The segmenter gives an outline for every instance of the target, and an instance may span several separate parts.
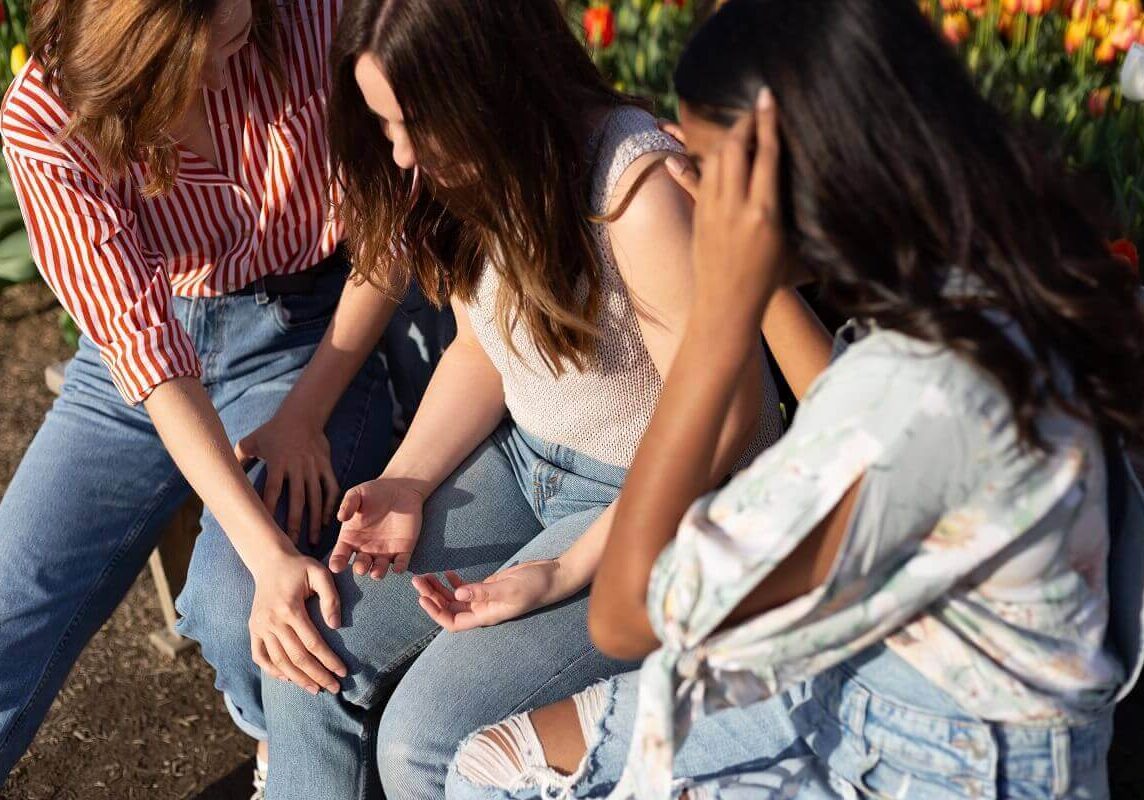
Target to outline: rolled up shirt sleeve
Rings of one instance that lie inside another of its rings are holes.
[[[95,343],[119,392],[129,404],[142,403],[159,384],[180,377],[200,377],[201,365],[190,338],[173,314],[171,285],[161,260],[144,253],[134,229],[135,213],[122,205],[102,181],[55,143],[47,145],[59,151],[45,155],[24,152],[7,137],[3,151],[28,231],[33,256],[42,275],[82,332]]]

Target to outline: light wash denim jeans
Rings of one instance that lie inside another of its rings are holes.
[[[766,702],[714,713],[697,721],[676,757],[677,792],[688,791],[690,800],[758,800],[796,797],[800,800],[857,800],[870,797],[897,800],[961,800],[965,798],[1020,798],[1024,800],[1105,800],[1109,796],[1106,761],[1112,728],[1112,712],[1085,727],[995,725],[966,716],[952,700],[890,650],[878,645],[858,657]],[[513,792],[473,784],[450,767],[446,795],[449,800],[518,800],[605,797],[617,782],[628,755],[635,716],[638,673],[629,673],[608,682],[608,707],[598,726],[582,773],[572,787],[558,785]]]
[[[448,765],[459,741],[473,730],[524,709],[552,702],[634,666],[605,658],[590,643],[586,625],[587,593],[511,622],[457,634],[442,633],[420,608],[408,575],[390,576],[379,582],[347,573],[337,576],[343,604],[343,627],[330,637],[334,648],[346,661],[350,673],[339,693],[313,697],[293,685],[266,678],[262,690],[272,742],[267,797],[273,800],[346,800],[378,797],[378,776],[389,800],[440,800]],[[414,575],[456,568],[467,581],[481,579],[508,563],[556,557],[565,551],[617,496],[625,471],[537,439],[506,422],[430,498],[425,505],[422,532],[410,568]],[[377,713],[384,703],[384,713],[377,727]]]
[[[63,390],[29,448],[0,503],[0,782],[24,752],[80,651],[116,607],[141,570],[171,514],[191,491],[168,455],[143,408],[128,406],[117,393],[92,343],[84,338],[67,372]],[[232,442],[251,432],[272,416],[316,350],[344,284],[345,276],[335,270],[321,277],[316,293],[271,299],[264,294],[174,300],[174,308],[202,359],[204,383]],[[260,706],[260,676],[250,659],[246,622],[252,595],[252,582],[212,515],[206,513],[180,606],[184,632],[199,639],[243,728],[257,736],[264,727]],[[327,426],[335,472],[342,486],[377,476],[391,445],[392,416],[384,362],[380,354],[370,357],[340,401]],[[400,343],[409,338],[411,324],[429,327],[418,315],[397,314],[387,336],[395,367],[424,373],[423,385],[432,366]],[[265,478],[260,464],[249,472],[258,487]],[[333,531],[326,531],[322,547],[328,546]],[[285,500],[277,515],[284,520]]]

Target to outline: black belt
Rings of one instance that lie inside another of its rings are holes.
[[[349,264],[346,252],[343,246],[339,246],[332,254],[316,264],[302,271],[288,274],[270,274],[254,281],[234,293],[240,295],[253,295],[261,291],[272,297],[287,295],[313,294],[320,279],[330,273],[337,271],[348,272]]]

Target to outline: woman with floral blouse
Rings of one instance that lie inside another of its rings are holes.
[[[1112,708],[1140,673],[1144,505],[1121,448],[1140,441],[1144,394],[1144,318],[1128,270],[1109,255],[1091,209],[1064,180],[1060,165],[1017,133],[979,97],[952,53],[940,43],[911,0],[731,0],[696,36],[677,69],[683,132],[700,177],[678,161],[673,172],[697,197],[693,246],[697,288],[687,329],[658,407],[628,475],[593,593],[589,624],[598,647],[617,658],[647,657],[641,672],[607,682],[561,704],[511,718],[463,742],[450,776],[449,797],[830,798],[1105,798]],[[776,289],[806,270],[821,282],[830,301],[855,320],[840,333],[837,358],[806,395],[787,436],[718,490],[706,479],[721,420],[760,318]]]

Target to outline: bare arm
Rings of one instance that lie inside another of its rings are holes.
[[[336,311],[315,355],[283,403],[281,411],[299,418],[306,417],[320,428],[326,425],[336,404],[369,355],[377,345],[398,304],[368,283],[358,281],[352,277],[347,281]]]
[[[784,278],[781,257],[783,246],[777,195],[778,142],[773,105],[766,91],[759,111],[736,125],[721,153],[708,160],[698,197],[694,237],[697,283],[696,299],[680,351],[621,494],[590,605],[589,625],[594,642],[607,654],[622,658],[640,658],[658,645],[646,608],[648,581],[659,554],[672,539],[690,503],[710,488],[710,465],[715,461],[724,419],[734,400],[743,365],[749,362],[760,322]],[[792,565],[803,571],[786,586],[764,587],[748,605],[752,611],[817,578],[817,565],[831,562],[840,537],[829,518]],[[747,159],[752,137],[756,140],[757,153],[753,163]]]
[[[195,378],[177,378],[157,386],[145,402],[145,407],[171,456],[196,493],[216,517],[246,566],[255,574],[267,555],[293,553],[294,549],[256,494],[247,476],[234,456],[221,421],[201,383]]]
[[[623,198],[631,181],[650,166],[657,171],[650,175],[626,212],[609,226],[617,261],[635,305],[644,342],[658,371],[666,380],[679,353],[695,290],[690,254],[691,199],[658,163],[659,154],[652,154],[635,161],[617,188],[616,195]],[[718,438],[707,476],[707,488],[715,486],[730,473],[758,428],[762,398],[762,348],[757,335],[737,373],[733,393],[718,428]],[[559,577],[552,603],[578,592],[592,581],[602,558],[615,513],[613,504],[558,561]]]
[[[783,375],[797,399],[801,400],[814,381],[828,367],[832,349],[832,339],[826,328],[794,288],[780,288],[771,299],[762,322],[762,332]]]
[[[232,451],[225,430],[201,383],[195,378],[177,378],[156,386],[144,404],[171,456],[198,495],[215,516],[255,580],[255,597],[250,619],[253,661],[276,676],[289,678],[315,695],[321,687],[336,692],[338,685],[335,675],[345,675],[345,667],[320,636],[305,608],[305,600],[317,593],[324,619],[331,628],[340,625],[340,601],[329,572],[317,562],[301,556],[280,529],[258,497]]]
[[[264,504],[271,513],[275,512],[284,488],[289,492],[285,530],[295,542],[300,536],[304,510],[309,509],[308,530],[311,542],[316,543],[324,526],[332,521],[341,491],[333,467],[325,428],[337,403],[378,342],[398,304],[367,283],[359,283],[352,278],[347,281],[335,313],[315,354],[273,417],[236,444],[234,453],[242,463],[261,458],[266,464],[266,479],[263,494]]]
[[[445,352],[433,376],[410,429],[401,446],[383,473],[383,477],[398,477],[416,482],[426,496],[457,468],[499,425],[506,412],[502,378],[477,339],[463,303],[453,302],[458,334]]]
[[[455,301],[458,335],[443,355],[405,439],[379,478],[354,487],[347,493],[337,514],[343,527],[330,558],[330,569],[337,573],[347,568],[352,557],[356,573],[383,579],[390,568],[399,573],[407,567],[420,534],[422,505],[427,498],[496,428],[506,413],[502,379],[477,339],[464,306]]]

